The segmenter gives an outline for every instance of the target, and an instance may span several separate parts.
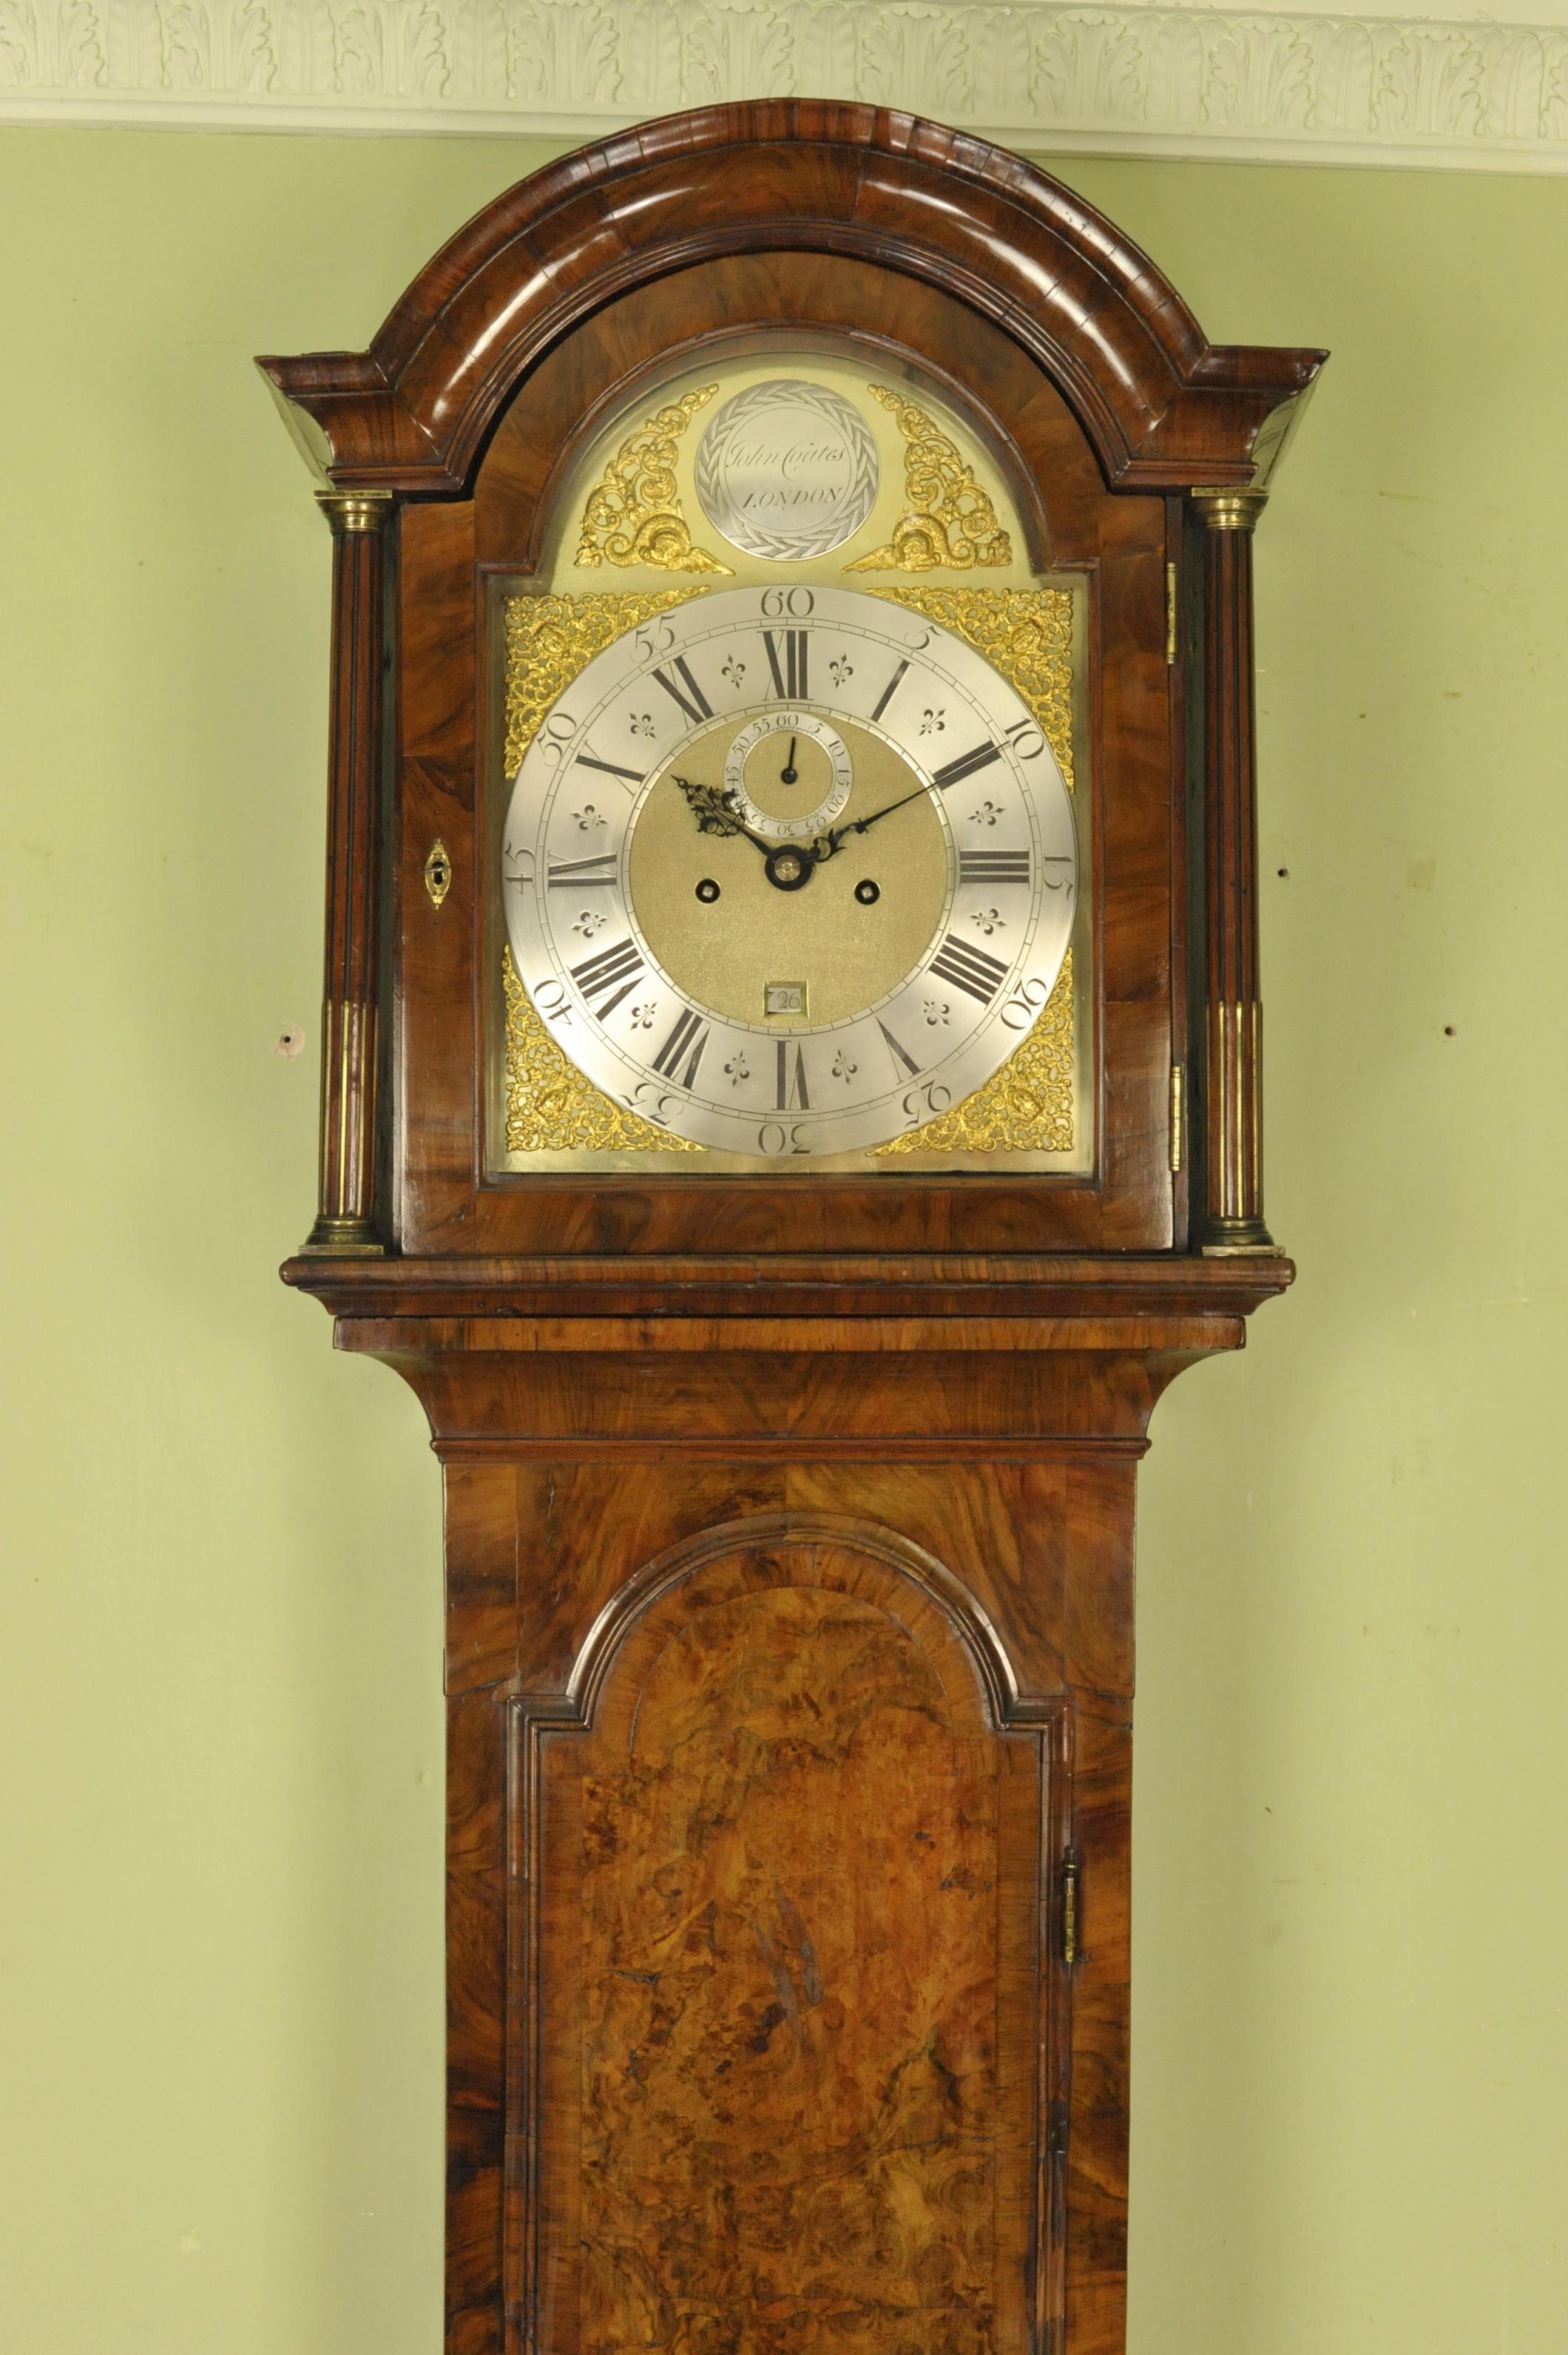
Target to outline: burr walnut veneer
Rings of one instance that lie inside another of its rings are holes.
[[[1272,467],[1320,354],[1212,347],[1155,266],[1080,199],[1016,158],[925,123],[856,107],[781,101],[648,124],[552,165],[487,208],[422,271],[366,352],[262,362],[322,472],[336,566],[321,1193],[311,1241],[284,1272],[334,1316],[338,1344],[394,1367],[421,1398],[445,1477],[449,1755],[448,2355],[1115,2355],[1124,2345],[1134,1479],[1153,1404],[1184,1365],[1243,1343],[1246,1316],[1290,1280],[1262,1219],[1254,888],[1250,538]],[[755,1170],[498,1171],[486,1138],[489,1034],[502,943],[496,913],[490,584],[542,567],[574,456],[671,361],[777,336],[851,353],[943,390],[1008,472],[1035,571],[1083,585],[1083,774],[1092,1166],[1061,1173]]]

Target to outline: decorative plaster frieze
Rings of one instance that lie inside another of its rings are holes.
[[[1549,26],[1025,0],[0,0],[0,123],[155,123],[281,130],[525,132],[573,140],[661,112],[721,100],[795,93],[850,97],[922,112],[1034,152],[1133,153],[1558,171],[1568,169],[1568,30]]]

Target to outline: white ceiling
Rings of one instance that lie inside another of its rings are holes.
[[[0,3],[0,122],[155,123],[284,130],[534,133],[572,140],[665,112],[726,99],[800,92],[901,106],[1031,149],[1520,171],[1568,170],[1568,0],[1531,0],[1512,22],[1345,14],[1317,0],[1256,0],[1245,9],[1068,5],[1060,0],[32,0]]]

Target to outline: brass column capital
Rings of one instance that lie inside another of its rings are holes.
[[[377,489],[355,492],[317,492],[316,499],[335,536],[379,532],[391,510],[393,495],[389,490]]]
[[[1192,489],[1188,495],[1209,531],[1253,531],[1268,497],[1264,491],[1221,487]]]

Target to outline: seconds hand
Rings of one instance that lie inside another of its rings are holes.
[[[781,783],[790,786],[798,781],[798,773],[794,762],[797,738],[792,734],[786,764],[780,773]]]

